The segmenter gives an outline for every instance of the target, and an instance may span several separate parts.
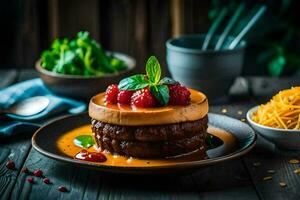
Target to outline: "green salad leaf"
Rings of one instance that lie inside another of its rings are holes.
[[[64,74],[76,75],[91,76],[100,76],[105,74],[114,73],[127,69],[127,66],[125,62],[117,58],[112,54],[108,54],[101,46],[101,45],[91,38],[88,32],[84,31],[83,32],[79,32],[75,38],[70,40],[68,39],[58,39],[54,40],[52,44],[50,49],[42,52],[41,57],[41,66],[47,70],[57,73]]]

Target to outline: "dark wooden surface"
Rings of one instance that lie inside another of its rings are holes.
[[[3,8],[0,13],[3,19],[0,18],[0,24],[6,27],[6,31],[0,34],[3,47],[0,51],[1,52],[0,69],[14,67],[26,68],[31,68],[39,58],[42,50],[48,49],[55,38],[74,37],[78,31],[88,30],[93,37],[102,44],[105,49],[112,51],[119,51],[130,55],[137,59],[137,71],[144,71],[145,61],[151,55],[156,55],[161,62],[161,66],[165,67],[165,41],[170,38],[179,34],[200,33],[206,32],[210,22],[207,15],[212,3],[208,0],[199,2],[198,0],[189,0],[185,1],[171,0],[162,1],[158,0],[90,0],[86,1],[78,0],[29,0],[25,1],[19,0],[12,0],[2,4]],[[180,13],[175,20],[172,14],[172,6],[179,4]],[[173,29],[176,25],[181,31],[176,33]],[[163,72],[167,72],[166,68]]]
[[[258,139],[258,144],[254,150],[243,158],[214,166],[192,174],[182,175],[156,176],[141,176],[108,174],[60,163],[42,156],[31,147],[30,138],[32,133],[24,133],[21,137],[0,141],[0,199],[214,199],[300,199],[300,176],[293,173],[293,169],[300,168],[299,164],[294,165],[287,162],[292,158],[300,159],[299,152],[287,152],[279,150],[261,138]],[[262,101],[277,92],[278,88],[287,88],[300,82],[289,78],[282,79],[251,77],[245,79],[240,78],[233,90],[233,96],[219,105],[210,106],[210,112],[220,113],[225,107],[228,112],[224,114],[240,119],[244,119],[246,111],[258,102]],[[12,70],[0,70],[0,88],[4,87],[19,81],[28,79],[38,76],[31,70],[20,71]],[[19,171],[25,166],[32,170],[37,169],[42,169],[47,177],[52,181],[51,185],[44,184],[41,179],[35,178],[35,184],[29,184],[25,179],[29,176]],[[8,159],[14,160],[16,164],[16,170],[9,170],[4,166]],[[269,176],[267,170],[276,170],[272,180],[262,181],[263,177]],[[61,193],[57,189],[62,184],[70,190],[66,193]],[[287,182],[287,187],[279,187],[279,181]],[[244,84],[247,79],[250,83],[251,89]],[[254,163],[261,163],[255,167]],[[237,113],[242,110],[242,115]]]

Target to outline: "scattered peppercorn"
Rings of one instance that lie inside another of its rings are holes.
[[[12,160],[8,160],[10,161],[7,161],[6,166],[7,168],[12,170],[15,169],[15,164]]]
[[[265,181],[273,179],[272,178],[272,176],[266,176],[268,177],[263,177],[263,179],[261,180]]]
[[[296,169],[294,171],[295,174],[300,174],[300,168]]]
[[[34,179],[32,177],[28,177],[30,178],[27,178],[27,182],[32,183],[34,183]]]
[[[39,169],[38,169],[33,172],[36,177],[42,177],[43,173],[43,171]]]
[[[44,178],[43,181],[45,184],[50,184],[50,179],[48,178]]]
[[[298,164],[300,161],[296,159],[291,159],[289,162],[289,163],[294,164]]]
[[[274,174],[275,172],[275,170],[268,170],[267,172],[270,174]]]
[[[279,182],[279,185],[282,187],[286,187],[288,185],[284,182]]]
[[[23,173],[28,173],[29,171],[27,167],[23,167],[21,171]]]
[[[60,192],[67,192],[68,191],[66,187],[64,186],[59,186],[58,189]]]
[[[223,113],[227,113],[227,109],[225,108],[224,108],[220,111]]]

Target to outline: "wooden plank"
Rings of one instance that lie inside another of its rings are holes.
[[[19,74],[18,78],[18,82],[22,81],[27,80],[38,77],[38,72],[36,70],[30,69],[23,69]]]
[[[183,20],[184,22],[183,16],[184,18],[183,11],[183,1],[181,0],[172,0],[170,1],[171,5],[171,12],[172,30],[172,37],[177,37],[183,34]]]
[[[1,140],[0,143],[0,195],[0,199],[8,199],[10,193],[14,187],[18,174],[19,174],[27,155],[30,148],[31,144],[30,140],[28,140],[28,135],[24,138],[25,134],[25,132],[23,136],[18,138],[14,138],[14,140]],[[16,166],[16,170],[11,170],[7,169],[5,165],[8,160],[13,160]],[[30,136],[32,134],[29,134],[29,138]]]
[[[51,13],[51,20],[57,20],[57,25],[53,24],[53,31],[58,31],[59,37],[75,37],[77,32],[86,30],[90,32],[91,36],[97,40],[99,40],[100,35],[99,34],[99,27],[100,23],[99,18],[99,0],[80,1],[82,0],[65,0],[52,3],[53,9]],[[55,6],[58,6],[57,11]],[[55,36],[55,33],[52,34]]]
[[[28,159],[25,165],[32,169],[43,168],[47,176],[53,180],[53,185],[49,186],[45,185],[40,181],[34,185],[29,185],[25,180],[25,175],[21,174],[18,179],[12,198],[22,197],[35,198],[40,198],[41,191],[48,197],[70,199],[79,197],[89,199],[103,199],[107,198],[116,199],[120,198],[129,199],[153,198],[162,199],[171,199],[175,198],[182,199],[186,198],[195,199],[200,197],[206,199],[256,199],[255,192],[252,187],[249,177],[240,160],[213,167],[208,171],[202,171],[190,176],[161,178],[163,177],[157,177],[145,178],[128,176],[110,175],[74,167],[62,164],[43,157],[33,150],[32,150]],[[281,155],[275,154],[260,146],[253,154],[249,154],[244,160],[259,194],[261,199],[298,199],[300,195],[296,192],[299,185],[299,179],[293,174],[293,170],[300,166],[287,163],[290,158],[299,158],[299,155],[291,156],[284,156],[287,152],[280,152]],[[225,105],[211,106],[211,112],[222,113],[223,108],[227,110],[225,114],[240,119],[244,118],[246,111],[256,102],[240,101]],[[271,181],[260,181],[266,175],[268,169],[274,169],[276,172]],[[57,191],[57,187],[63,184],[71,189],[70,193],[62,194]],[[278,184],[279,181],[287,181],[287,188],[281,188]],[[260,167],[253,167],[253,163],[258,161],[262,163]],[[2,150],[3,154],[7,154],[7,150]],[[239,111],[243,111],[240,116]]]
[[[48,3],[48,15],[50,35],[50,39],[51,41],[58,37],[59,37],[59,15],[58,4],[58,0],[50,0],[46,3]]]
[[[31,142],[30,140],[32,133],[25,133],[25,132],[20,135],[13,138],[5,139],[0,139],[0,195],[0,199],[8,199],[12,190],[14,187],[18,174],[19,174],[25,160],[31,147]],[[1,78],[0,83],[3,87],[5,83],[7,85],[13,84],[16,80],[20,81],[29,79],[37,76],[36,72],[29,69],[19,73],[15,70],[10,70],[11,72],[7,71],[5,74],[5,78]],[[16,168],[15,170],[8,170],[5,165],[8,160],[12,160],[15,162]]]
[[[134,43],[133,41],[135,59],[137,60],[137,72],[144,72],[144,68],[147,56],[148,56],[149,48],[147,41],[148,43],[148,37],[149,33],[148,32],[149,28],[147,23],[147,19],[149,14],[147,10],[147,4],[146,0],[138,0],[136,4],[135,10],[135,14],[134,35]]]
[[[287,199],[300,199],[300,195],[299,190],[300,181],[299,174],[295,174],[293,171],[300,168],[300,164],[290,164],[289,161],[291,159],[300,159],[299,152],[276,152],[276,153],[262,147],[261,152],[263,151],[264,153],[260,153],[252,154],[245,159],[245,163],[249,171],[259,195],[261,199],[276,199],[280,200]],[[263,178],[271,175],[273,179],[264,181]],[[285,187],[281,187],[278,183],[283,182],[288,185]],[[268,170],[273,170],[276,172],[273,174],[268,173]],[[254,167],[255,163],[260,163],[260,166]]]
[[[28,140],[21,137],[15,141],[11,140],[3,140],[5,139],[0,140],[0,195],[0,199],[7,199],[15,183],[16,178],[19,172],[19,169],[23,164],[25,157],[22,155],[27,154],[28,150]],[[17,70],[1,70],[0,73],[1,74],[0,79],[0,88],[13,84],[17,79],[18,74]],[[13,160],[17,168],[16,170],[11,170],[7,169],[5,165],[8,160]]]
[[[137,17],[140,19],[136,19],[136,6],[143,4],[143,1],[135,1],[129,0],[117,1],[119,0],[109,1],[105,0],[100,2],[100,34],[101,36],[100,41],[103,45],[105,49],[112,51],[116,51],[128,54],[136,58],[138,63],[139,63],[138,51],[142,51],[142,49],[138,49],[136,53],[135,49],[136,44],[135,41],[135,21],[138,20],[143,19],[143,14]],[[143,27],[141,27],[141,31],[143,34]]]
[[[57,162],[42,156],[32,149],[24,165],[32,170],[37,169],[42,169],[47,177],[54,183],[50,185],[43,184],[41,179],[34,177],[36,184],[31,184],[25,181],[28,175],[22,173],[18,178],[17,183],[12,194],[11,199],[17,199],[21,198],[28,199],[39,199],[43,198],[60,199],[153,199],[181,199],[190,198],[195,199],[201,197],[205,199],[232,199],[241,197],[240,192],[243,192],[243,198],[238,199],[257,199],[256,194],[249,177],[239,160],[208,168],[204,171],[200,171],[192,175],[187,175],[181,176],[177,175],[165,176],[143,176],[108,174]],[[64,185],[69,189],[69,193],[60,193],[57,189],[60,185]]]
[[[0,89],[12,84],[13,83],[15,82],[18,76],[18,74],[17,70],[0,70]]]
[[[299,86],[300,84],[300,79],[292,78],[284,77],[286,78],[270,77],[250,77],[249,79],[251,91],[252,91],[252,95],[255,96],[258,103],[262,103],[268,101],[270,98],[281,90],[290,88],[294,86]]]
[[[299,187],[300,183],[299,175],[295,174],[293,171],[298,168],[300,168],[300,164],[290,164],[289,159],[300,159],[299,152],[295,151],[287,151],[278,149],[271,143],[259,136],[257,146],[254,151],[245,158],[244,162],[252,178],[252,180],[261,199],[300,199]],[[257,104],[265,102],[280,90],[292,87],[292,86],[299,85],[299,80],[288,78],[255,77],[249,78],[253,96],[255,96]],[[288,185],[285,187],[281,187],[278,182],[284,182]],[[264,181],[262,178],[272,176],[272,179]],[[274,174],[268,172],[268,170],[275,170]]]
[[[32,67],[35,61],[38,59],[40,50],[40,32],[39,32],[41,28],[39,22],[40,24],[39,18],[40,20],[39,5],[40,7],[39,1],[35,0],[30,0],[26,1],[22,1],[18,6],[20,8],[20,12],[22,12],[22,20],[24,21],[20,21],[15,31],[16,35],[13,45],[14,45],[12,62],[16,65],[24,67]]]
[[[210,23],[207,16],[210,8],[210,1],[187,0],[186,0],[184,1],[183,2],[183,20],[184,18],[183,27],[183,33],[186,34],[195,34],[206,33],[210,24]]]
[[[169,1],[152,0],[150,4],[149,5],[149,30],[149,44],[148,42],[149,48],[149,54],[146,59],[151,55],[155,55],[158,59],[162,68],[162,72],[165,74],[169,75],[167,68],[166,62],[165,57],[166,59],[166,50],[165,43],[171,36],[171,10]],[[159,12],[159,14],[158,15],[158,11],[162,11],[163,9],[163,12]]]

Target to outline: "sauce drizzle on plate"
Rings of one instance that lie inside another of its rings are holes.
[[[97,152],[89,152],[86,150],[82,150],[73,157],[78,160],[82,160],[92,162],[105,162],[107,159],[105,155],[101,153]]]

